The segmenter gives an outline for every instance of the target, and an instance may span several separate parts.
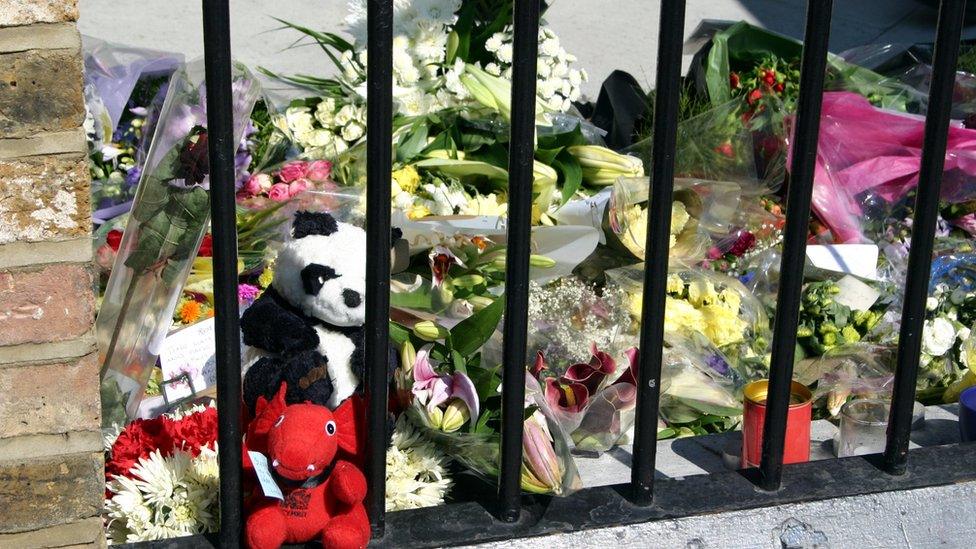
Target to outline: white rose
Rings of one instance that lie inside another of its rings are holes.
[[[289,129],[296,134],[306,133],[312,131],[313,127],[313,118],[307,107],[293,107],[287,109],[285,115],[286,122]]]
[[[938,307],[938,300],[934,297],[928,297],[926,301],[926,309],[929,311],[935,311]]]
[[[933,320],[924,322],[922,341],[922,349],[924,353],[934,357],[942,357],[953,345],[956,338],[956,330],[952,323],[944,317],[938,317]]]
[[[353,122],[345,126],[342,130],[341,134],[343,139],[349,142],[356,141],[364,135],[364,128],[357,123]]]
[[[335,115],[333,119],[335,124],[340,126],[344,126],[350,123],[356,116],[356,107],[350,104],[347,104],[342,107]]]
[[[319,130],[315,130],[305,135],[306,145],[313,147],[322,147],[330,144],[334,140],[334,136],[330,131],[321,129]]]
[[[968,339],[971,334],[971,329],[966,327],[961,327],[957,333],[957,338],[964,341],[964,340]]]

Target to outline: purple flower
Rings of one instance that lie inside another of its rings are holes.
[[[722,375],[726,375],[729,371],[730,367],[723,357],[717,354],[715,354],[708,357],[706,361],[709,367],[716,372]]]
[[[243,305],[252,303],[257,297],[260,292],[259,288],[250,284],[239,284],[238,289],[238,293],[239,303]]]
[[[138,184],[142,171],[140,166],[134,166],[126,173],[125,178],[125,184],[130,187]]]

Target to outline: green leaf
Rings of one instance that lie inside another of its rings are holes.
[[[451,331],[455,350],[464,356],[468,356],[478,351],[492,335],[500,322],[504,309],[504,300],[500,296],[491,304],[456,325]]]
[[[550,164],[560,173],[562,190],[560,206],[565,205],[575,194],[582,184],[582,169],[577,158],[564,150],[562,154]]]
[[[491,180],[503,181],[507,182],[508,176],[507,171],[482,161],[450,159],[432,158],[419,161],[414,164],[415,167],[438,172],[453,177],[462,178],[476,176],[481,176],[486,177]]]
[[[396,157],[398,162],[408,163],[419,154],[427,146],[428,131],[428,127],[424,118],[416,121],[407,133],[403,135],[396,149]]]
[[[390,340],[400,347],[411,338],[411,331],[398,323],[391,321],[389,325]]]
[[[456,350],[452,350],[451,357],[455,372],[459,372],[467,374],[466,364],[463,356]]]

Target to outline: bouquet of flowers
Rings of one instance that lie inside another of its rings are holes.
[[[218,509],[217,414],[213,406],[196,406],[185,412],[160,416],[150,420],[135,420],[117,434],[106,438],[106,496],[105,511],[108,518],[107,533],[112,543],[128,543],[169,538],[216,531],[219,517]]]
[[[414,423],[444,452],[479,475],[489,478],[497,477],[499,465],[499,436],[501,408],[499,366],[484,359],[481,349],[495,332],[503,311],[504,300],[499,299],[449,329],[430,321],[417,323],[412,328],[396,323],[391,323],[391,335],[401,349],[401,367],[395,375],[396,401]],[[568,494],[582,486],[570,453],[568,438],[561,430],[536,381],[529,375],[526,382],[526,406],[523,441],[523,463],[521,483],[523,490],[536,493]]]
[[[102,393],[103,421],[109,424],[134,416],[153,365],[159,345],[169,330],[174,307],[205,233],[209,212],[209,168],[202,63],[175,74],[169,88],[136,197],[96,322],[96,331],[102,356]],[[247,118],[257,98],[257,84],[242,67],[235,71],[236,139],[243,133]]]

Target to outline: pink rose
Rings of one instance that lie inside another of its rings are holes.
[[[272,186],[268,192],[268,197],[272,200],[280,202],[290,199],[289,185],[284,183],[277,183]]]
[[[289,196],[293,197],[309,188],[309,184],[307,180],[303,179],[299,179],[289,184],[288,188]]]
[[[272,177],[269,175],[264,173],[255,175],[259,187],[261,192],[266,193],[268,192],[274,183]]]
[[[259,175],[252,175],[245,183],[242,189],[246,195],[253,196],[260,194],[262,191],[260,183],[258,179]]]
[[[324,182],[330,178],[332,167],[332,163],[324,160],[318,160],[310,163],[307,167],[305,177],[312,182]]]
[[[302,161],[294,161],[296,162],[291,162],[283,166],[280,170],[278,176],[282,183],[290,183],[305,176],[307,165],[307,163]]]

